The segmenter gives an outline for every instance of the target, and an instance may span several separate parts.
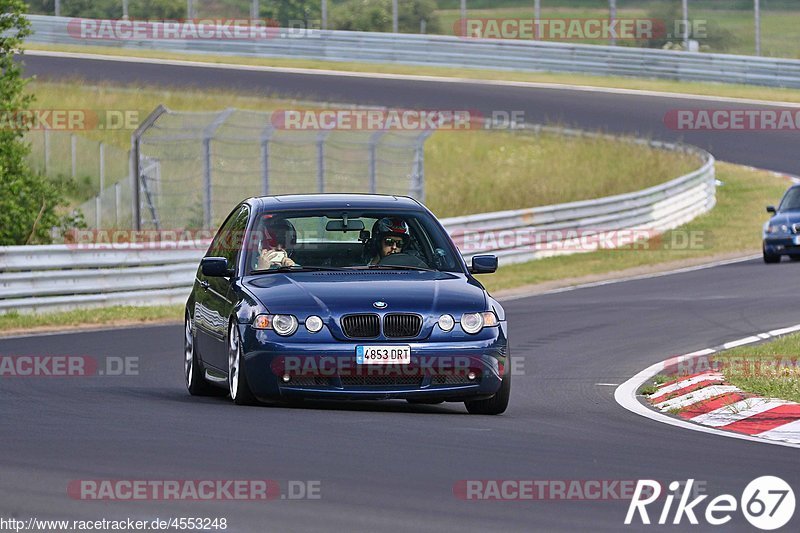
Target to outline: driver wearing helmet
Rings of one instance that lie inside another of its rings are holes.
[[[269,219],[264,226],[264,238],[261,244],[261,250],[258,259],[257,270],[265,270],[270,268],[294,266],[295,262],[289,257],[289,250],[293,248],[296,244],[296,231],[293,225],[289,221],[281,219]]]
[[[377,266],[384,257],[397,253],[401,253],[408,244],[410,239],[410,233],[408,225],[400,218],[396,217],[386,217],[378,220],[374,224],[371,232],[372,236],[368,243],[368,248],[367,253],[373,257],[369,262],[367,266]]]

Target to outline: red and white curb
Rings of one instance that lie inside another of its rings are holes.
[[[671,358],[651,366],[635,375],[616,389],[615,400],[623,407],[639,415],[664,423],[692,430],[740,439],[800,448],[800,404],[778,399],[764,398],[744,392],[736,387],[726,383],[722,374],[710,369],[663,383],[646,400],[649,406],[643,402],[637,392],[642,385],[667,368],[681,363],[690,368],[693,360],[721,351],[800,331],[800,324],[738,339],[719,346]],[[677,411],[676,417],[665,414],[671,411]]]

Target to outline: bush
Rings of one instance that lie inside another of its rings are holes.
[[[387,32],[392,31],[392,0],[348,0],[340,5],[334,6],[331,12],[332,16],[333,28],[339,30]],[[426,32],[435,33],[440,31],[441,25],[438,16],[435,12],[436,4],[434,0],[405,0],[398,3],[398,28],[400,32],[409,33],[419,33],[421,19],[426,21]]]
[[[673,1],[661,4],[647,13],[649,18],[663,21],[665,26],[659,37],[639,42],[639,47],[680,49],[682,45],[682,35],[674,35],[681,27],[676,25],[676,21],[682,20],[681,2]],[[702,48],[707,51],[724,52],[739,42],[739,38],[731,31],[722,27],[714,21],[708,21],[705,27],[699,26],[696,20],[692,19],[690,9],[690,21],[688,38],[698,41]],[[693,30],[700,30],[704,33],[693,34]],[[673,34],[669,39],[667,34]]]

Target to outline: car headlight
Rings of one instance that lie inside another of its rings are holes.
[[[305,326],[308,331],[312,333],[318,332],[322,329],[323,325],[323,321],[320,317],[315,315],[310,315],[305,321]]]
[[[789,227],[785,224],[780,225],[767,223],[764,227],[764,233],[767,234],[785,233],[789,233]]]
[[[448,314],[443,314],[438,320],[438,324],[440,328],[444,331],[448,331],[452,330],[455,324],[455,320],[452,316]]]
[[[298,321],[293,315],[269,315],[263,314],[257,316],[252,324],[255,329],[271,329],[281,336],[290,336],[298,329]]]
[[[478,313],[466,313],[461,316],[461,326],[464,331],[469,334],[475,334],[481,331],[485,327],[497,326],[498,322],[497,318],[493,312],[489,311],[488,312]]]

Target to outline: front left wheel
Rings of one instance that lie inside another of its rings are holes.
[[[192,318],[187,310],[185,318],[184,362],[185,378],[185,383],[190,394],[194,396],[212,396],[218,394],[218,390],[206,381],[203,375],[203,370],[199,362],[199,358],[196,352]]]
[[[762,249],[762,254],[764,263],[771,264],[778,263],[782,260],[780,254],[774,254],[768,253],[764,246]]]
[[[241,342],[238,329],[233,319],[229,328],[228,339],[228,381],[231,399],[238,405],[250,405],[256,403],[256,399],[249,388],[244,367],[243,367]]]
[[[507,408],[510,399],[511,379],[511,375],[508,371],[502,379],[501,386],[497,393],[492,397],[487,399],[470,401],[465,402],[466,409],[471,414],[495,415],[502,414]]]

